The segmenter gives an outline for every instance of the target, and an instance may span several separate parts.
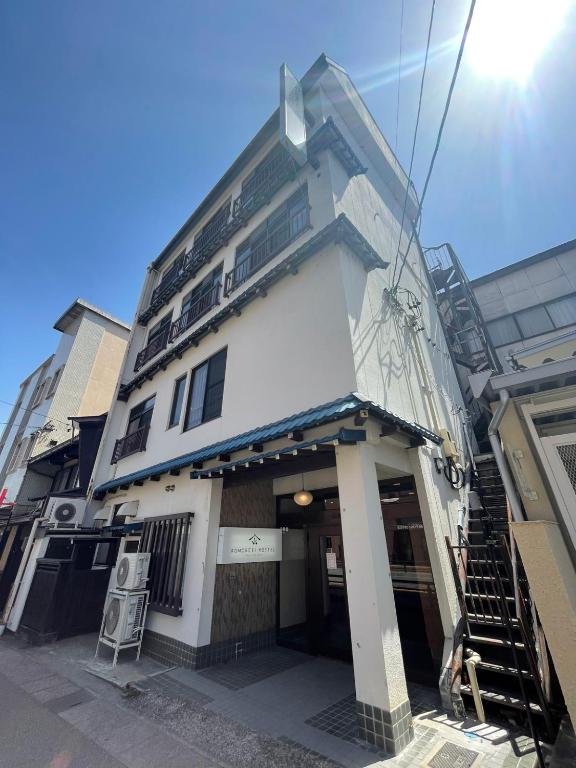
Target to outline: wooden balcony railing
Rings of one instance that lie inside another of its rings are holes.
[[[277,190],[285,184],[287,180],[295,178],[296,172],[295,163],[285,149],[280,146],[271,152],[268,160],[259,167],[252,177],[246,180],[243,186],[241,194],[233,202],[233,218],[238,219],[245,219],[256,209],[270,200]]]
[[[145,451],[146,447],[149,430],[149,425],[145,425],[134,432],[116,441],[111,462],[113,464],[129,455],[139,452]]]
[[[137,355],[134,367],[134,371],[138,371],[144,365],[161,351],[166,348],[168,342],[170,331],[170,326],[168,323],[165,328],[145,347]]]
[[[263,266],[271,260],[310,225],[309,216],[309,208],[307,204],[306,207],[299,210],[293,215],[268,232],[266,239],[251,248],[250,255],[234,267],[225,277],[224,295],[227,296],[259,270]]]
[[[172,323],[169,340],[172,341],[193,325],[196,321],[210,310],[210,309],[219,304],[221,284],[218,283],[202,295],[179,317]]]

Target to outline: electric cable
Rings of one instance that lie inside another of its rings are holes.
[[[430,17],[428,27],[426,48],[420,86],[417,112],[412,144],[409,168],[401,220],[399,239],[397,250],[394,261],[394,266],[392,280],[393,285],[400,250],[407,205],[411,183],[411,178],[414,160],[423,96],[424,86],[429,54],[435,7],[435,0],[432,1]]]
[[[442,116],[431,160],[429,166],[419,203],[416,218],[417,223],[421,216],[422,209],[439,149],[450,106],[462,59],[474,11],[476,4],[476,0],[471,0],[468,14],[461,41]],[[400,266],[398,276],[393,284],[393,290],[398,286],[414,236],[414,226],[413,226],[408,245]],[[403,234],[401,229],[400,237]]]

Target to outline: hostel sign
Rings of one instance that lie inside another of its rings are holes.
[[[219,529],[217,564],[224,564],[280,561],[282,557],[282,533],[280,529],[270,528],[250,528],[224,527]]]

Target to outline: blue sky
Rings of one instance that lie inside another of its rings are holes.
[[[2,255],[2,370],[0,400],[14,402],[19,381],[55,348],[58,337],[51,324],[78,295],[131,322],[146,267],[278,104],[278,68],[284,60],[300,77],[323,50],[347,69],[402,162],[408,164],[429,6],[424,0],[405,0],[403,57],[398,128],[396,132],[400,0],[294,0],[288,3],[244,1],[214,5],[186,0],[22,0],[0,4],[0,202],[0,251]],[[424,246],[451,241],[471,278],[576,236],[574,166],[574,31],[574,8],[524,88],[479,76],[466,57],[423,214],[422,239]],[[460,0],[439,0],[414,174],[417,190],[421,187],[437,129],[467,5]],[[0,402],[0,420],[5,420],[10,408]]]

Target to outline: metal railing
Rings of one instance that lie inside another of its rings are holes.
[[[264,240],[251,248],[250,255],[227,273],[225,278],[224,295],[227,296],[240,285],[247,280],[263,266],[270,261],[282,250],[309,226],[309,208],[306,202],[306,206],[268,232]]]
[[[112,457],[111,464],[115,464],[120,460],[134,453],[145,451],[150,425],[146,425],[132,433],[127,435],[123,438],[116,440]]]
[[[528,616],[531,612],[526,609],[526,602],[530,604],[527,579],[520,579],[524,600],[514,601],[514,591],[513,570],[506,538],[502,535],[500,543],[490,542],[480,545],[472,545],[461,533],[458,545],[454,546],[446,539],[456,588],[462,616],[466,626],[468,638],[474,637],[470,624],[504,627],[508,638],[507,646],[511,652],[518,682],[530,730],[538,757],[542,760],[538,731],[526,688],[526,678],[532,682],[544,720],[548,740],[553,740],[554,731],[549,703],[545,696],[538,663],[535,636]],[[528,678],[519,658],[519,650],[524,653],[529,667]],[[519,632],[522,642],[518,644],[515,632]],[[512,607],[516,601],[517,617]]]
[[[142,349],[137,355],[134,367],[134,371],[138,371],[143,365],[155,356],[161,351],[166,348],[169,338],[171,325],[167,324],[164,329],[149,342],[147,346]]]
[[[161,300],[164,293],[176,282],[182,271],[187,254],[182,253],[177,258],[172,265],[166,272],[158,286],[153,290],[150,304],[152,305]]]
[[[269,200],[280,187],[289,179],[295,177],[296,171],[294,162],[284,147],[279,147],[270,153],[269,157],[244,184],[240,195],[233,202],[233,217],[241,219],[250,214],[253,210]]]
[[[215,306],[219,304],[219,300],[221,283],[217,283],[202,295],[183,313],[171,324],[169,339],[171,342],[195,323],[199,319]]]

